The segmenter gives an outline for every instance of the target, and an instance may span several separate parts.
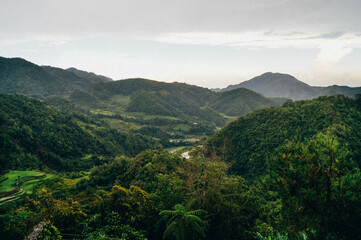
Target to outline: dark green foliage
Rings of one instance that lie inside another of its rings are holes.
[[[31,221],[31,217],[35,214],[34,213],[28,210],[18,211],[13,211],[5,213],[3,212],[4,210],[0,208],[0,214],[1,212],[0,219],[0,239],[14,240],[17,239],[24,239],[28,232],[32,230],[34,222]]]
[[[23,94],[37,98],[43,98],[52,95],[65,96],[75,90],[84,90],[89,89],[92,84],[102,82],[111,81],[107,78],[76,70],[64,70],[64,69],[47,66],[41,67],[37,65],[20,58],[6,58],[0,57],[0,93],[16,93]]]
[[[142,79],[130,79],[100,84],[94,85],[91,93],[101,99],[106,100],[115,95],[131,95],[131,100],[126,109],[131,112],[142,112],[152,115],[159,115],[181,117],[179,118],[198,121],[200,120],[222,126],[227,122],[218,114],[219,112],[234,115],[239,115],[247,113],[253,110],[276,105],[274,102],[246,89],[229,92],[220,93],[216,93],[204,88],[194,86],[180,83],[165,83]]]
[[[361,198],[357,189],[361,189],[360,173],[359,169],[350,157],[351,153],[348,145],[339,143],[336,137],[328,133],[325,134],[319,134],[306,145],[300,142],[300,138],[288,143],[277,150],[278,154],[274,156],[268,161],[270,170],[270,174],[268,178],[269,189],[276,191],[279,197],[282,201],[282,206],[280,212],[282,216],[279,221],[276,227],[280,230],[294,236],[303,231],[314,231],[318,235],[317,239],[326,239],[332,237],[339,239],[356,239],[361,233],[357,225],[361,218],[361,213],[359,209],[361,205]]]
[[[93,158],[84,158],[85,154],[105,155],[124,154],[133,156],[145,149],[160,147],[158,143],[149,137],[145,137],[140,134],[121,133],[116,131],[99,128],[100,129],[85,130],[78,125],[77,120],[72,115],[63,113],[38,101],[19,95],[0,95],[0,138],[1,142],[0,155],[0,169],[26,169],[28,168],[39,169],[46,167],[59,170],[83,170],[94,166],[96,163]]]
[[[58,240],[62,239],[62,238],[59,231],[54,225],[49,222],[45,223],[43,230],[39,236],[38,235],[37,240]]]
[[[178,166],[184,161],[182,158],[169,153],[164,151],[160,152],[160,151],[149,150],[143,152],[138,155],[130,162],[127,174],[132,184],[139,186],[149,192],[153,191],[155,183],[157,179],[157,174],[165,174],[169,172],[176,171]]]
[[[78,105],[79,106],[83,106],[96,107],[101,106],[101,102],[96,98],[92,95],[87,92],[78,90],[76,90],[72,92],[72,93],[69,97],[70,101],[73,103]]]
[[[68,91],[68,87],[58,78],[45,70],[41,67],[20,58],[13,58],[9,59],[0,57],[0,92],[5,93],[19,93],[24,94],[38,98],[42,98],[46,96],[57,94],[63,94]]]
[[[91,91],[80,91],[89,87],[89,81],[102,82],[107,80],[90,80],[94,75],[47,67],[41,68],[18,58],[14,63],[12,70],[0,70],[12,76],[24,75],[30,83],[27,94],[40,93],[36,97],[45,98],[44,103],[18,95],[0,95],[0,173],[7,169],[52,169],[54,177],[39,184],[31,195],[0,205],[0,239],[24,239],[40,221],[50,220],[52,224],[44,232],[44,238],[62,233],[64,238],[76,235],[88,239],[132,239],[137,240],[170,238],[177,239],[242,240],[266,236],[270,239],[310,239],[358,239],[361,234],[359,226],[361,219],[361,112],[360,97],[353,99],[340,96],[320,98],[312,101],[288,102],[284,99],[270,100],[245,89],[216,93],[203,88],[177,83],[164,83],[142,79],[133,79],[92,85]],[[226,120],[218,113],[237,116],[259,108],[282,104],[283,107],[260,110],[241,117],[208,140],[204,146],[190,152],[191,160],[160,150],[163,146],[171,146],[169,139],[180,141],[211,134],[217,126],[223,126]],[[63,89],[46,94],[38,88],[45,70],[67,86]],[[37,76],[29,73],[35,69]],[[81,78],[86,80],[83,86]]]
[[[207,212],[203,210],[199,209],[190,211],[183,206],[179,204],[174,206],[174,210],[163,210],[159,214],[168,219],[166,229],[163,235],[163,239],[187,240],[198,239],[201,237],[206,238],[206,225],[204,221],[201,216],[206,214]]]
[[[289,102],[280,108],[270,108],[254,112],[245,116],[241,116],[238,120],[231,123],[207,141],[205,148],[209,155],[215,154],[223,160],[232,164],[231,171],[251,179],[264,173],[266,169],[265,160],[276,148],[297,136],[303,139],[308,139],[316,135],[317,133],[329,130],[334,134],[339,137],[341,142],[347,141],[352,151],[352,157],[359,162],[361,158],[360,151],[361,113],[358,109],[354,100],[340,96],[336,97],[324,97],[311,101]]]
[[[130,102],[127,107],[126,110],[130,112],[143,112],[150,115],[157,115],[174,116],[178,117],[182,115],[180,111],[165,102],[154,94],[154,93],[142,90],[136,92],[131,95]]]
[[[250,90],[243,88],[239,88],[234,90],[223,92],[219,92],[217,95],[216,100],[213,101],[210,106],[215,110],[230,116],[236,116],[243,115],[257,109],[265,108],[277,105],[265,97]]]
[[[95,74],[91,72],[82,71],[72,67],[65,70],[71,72],[82,78],[88,79],[89,80],[93,83],[106,82],[113,81],[111,78],[100,75]]]
[[[55,76],[59,79],[71,90],[85,90],[89,88],[93,82],[85,78],[80,77],[74,73],[60,68],[57,68],[49,66],[43,66],[43,69]]]

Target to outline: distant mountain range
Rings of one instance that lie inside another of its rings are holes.
[[[279,97],[286,98],[294,100],[303,100],[316,98],[320,96],[328,96],[341,94],[347,96],[352,97],[356,94],[361,93],[361,87],[356,87],[354,88],[346,86],[340,86],[336,85],[324,87],[317,87],[311,86],[303,82],[298,80],[294,77],[287,74],[275,73],[268,72],[253,78],[247,81],[234,85],[230,85],[223,89],[217,89],[217,91],[228,91],[239,88],[246,88],[261,94],[267,97]]]
[[[64,98],[79,106],[91,109],[104,109],[121,112],[140,112],[149,115],[157,115],[168,116],[185,119],[190,116],[207,121],[215,121],[220,125],[224,125],[224,118],[220,115],[238,116],[256,109],[280,105],[282,101],[274,101],[252,91],[243,88],[228,92],[216,93],[206,88],[180,83],[167,83],[144,79],[128,79],[116,81],[106,77],[83,71],[74,68],[64,69],[47,66],[39,66],[20,58],[4,58],[0,57],[0,93],[18,93],[41,99],[45,99],[52,95]]]
[[[43,98],[52,95],[62,95],[69,94],[75,90],[88,90],[92,84],[112,81],[112,79],[72,68],[65,70],[64,69],[47,66],[39,66],[23,59],[19,58],[6,58],[0,57],[0,92],[7,93],[20,93],[38,98]]]
[[[246,114],[257,109],[280,106],[289,99],[296,100],[309,99],[324,95],[331,95],[342,94],[350,97],[361,92],[361,88],[352,88],[344,86],[314,87],[308,85],[287,74],[273,73],[267,73],[237,85],[231,85],[219,92],[196,86],[182,83],[168,83],[138,78],[114,81],[109,78],[73,68],[64,69],[48,66],[39,66],[20,58],[6,58],[0,57],[0,93],[17,93],[43,100],[50,104],[61,105],[66,108],[70,109],[74,106],[93,112],[107,112],[113,114],[122,114],[127,115],[130,121],[139,121],[145,125],[151,115],[153,119],[160,117],[165,121],[186,121],[188,125],[194,127],[192,123],[203,123],[212,128],[224,126],[228,120],[234,117]]]

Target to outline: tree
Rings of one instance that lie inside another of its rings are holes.
[[[276,157],[271,158],[269,162],[270,171],[269,182],[272,190],[275,190],[282,201],[281,217],[279,220],[278,230],[284,231],[295,236],[302,231],[316,231],[319,239],[325,239],[328,237],[335,237],[339,239],[352,239],[357,238],[358,228],[352,223],[350,223],[348,219],[360,220],[360,211],[354,207],[359,206],[361,200],[357,194],[351,194],[350,189],[360,189],[360,181],[356,180],[359,175],[359,170],[356,165],[352,160],[346,145],[341,145],[335,136],[328,132],[324,134],[319,134],[312,139],[306,144],[301,143],[298,139],[283,146]],[[355,209],[350,213],[349,208]]]
[[[196,210],[192,211],[188,211],[182,204],[178,204],[174,206],[174,210],[166,210],[159,212],[162,216],[169,219],[166,226],[166,229],[163,235],[163,239],[167,239],[167,238],[179,240],[206,238],[206,224],[200,216],[206,214],[207,212],[201,209]]]

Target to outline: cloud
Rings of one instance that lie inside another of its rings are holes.
[[[309,37],[309,39],[336,39],[341,37],[347,33],[348,32],[342,31],[335,31],[331,32],[325,33],[315,36]],[[355,35],[357,35],[356,33]]]
[[[172,33],[162,34],[154,38],[153,40],[165,43],[180,44],[206,45],[215,46],[228,46],[239,47],[260,48],[324,48],[331,47],[332,52],[341,52],[344,54],[349,53],[348,47],[361,47],[361,37],[356,34],[343,32],[328,32],[317,35],[313,33],[296,32],[288,31],[279,32],[273,31],[264,32],[258,31],[249,31],[245,32],[199,32],[177,33]],[[340,44],[346,47],[340,49]],[[335,40],[340,43],[334,43]]]
[[[345,47],[342,43],[338,42],[327,42],[329,43],[325,43],[320,46],[320,51],[317,55],[315,61],[317,63],[326,64],[331,65],[329,64],[334,64],[338,62],[344,57],[352,52],[353,49],[350,47]]]

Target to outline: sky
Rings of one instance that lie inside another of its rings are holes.
[[[20,57],[40,65],[49,65],[62,68],[74,67],[110,77],[116,80],[128,78],[139,77],[168,82],[182,82],[210,88],[225,87],[231,84],[236,84],[267,72],[277,72],[290,74],[302,81],[314,86],[340,85],[361,86],[361,0],[167,0],[0,0],[0,57]]]

